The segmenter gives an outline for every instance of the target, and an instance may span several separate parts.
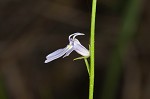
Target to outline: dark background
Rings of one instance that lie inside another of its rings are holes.
[[[85,36],[79,36],[78,38],[83,45],[88,49],[90,34],[91,0],[0,0],[0,99],[88,99],[88,74],[83,60],[72,61],[73,59],[80,56],[74,52],[68,57],[55,60],[47,64],[44,64],[45,56],[54,51],[60,48],[64,48],[68,43],[68,36],[75,32],[80,32],[85,33]],[[142,0],[139,13],[136,32],[128,45],[124,55],[119,75],[119,79],[116,80],[116,85],[115,89],[112,93],[115,91],[115,95],[111,99],[150,99],[150,5],[150,0]],[[108,89],[104,89],[107,68],[109,65],[111,56],[116,44],[117,38],[121,30],[123,22],[123,18],[125,15],[125,9],[129,7],[128,2],[131,0],[98,0],[97,8],[96,31],[96,45],[95,52],[96,50],[95,77],[95,88],[94,99],[108,99],[104,97],[108,97],[110,93],[104,94],[104,90],[110,90]]]

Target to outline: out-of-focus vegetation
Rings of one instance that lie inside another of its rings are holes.
[[[118,35],[118,37],[116,41],[116,45],[112,53],[112,55],[110,59],[109,65],[107,69],[106,80],[104,83],[104,87],[102,93],[102,99],[116,99],[116,93],[118,89],[118,85],[120,81],[122,70],[122,66],[124,62],[124,57],[128,50],[128,47],[133,40],[136,32],[138,28],[139,22],[139,16],[141,13],[141,0],[130,0],[127,5],[128,5],[125,9],[123,19],[123,24],[121,28],[121,32]],[[127,57],[129,57],[128,55]]]
[[[68,36],[74,32],[82,32],[86,34],[85,36],[79,38],[81,42],[88,48],[90,27],[91,7],[91,0],[1,0],[0,3],[0,99],[88,99],[88,74],[83,60],[71,61],[75,58],[80,56],[73,52],[69,57],[63,58],[53,61],[48,64],[44,64],[45,56],[49,53],[59,48],[64,47],[68,44]],[[109,99],[106,97],[110,97],[113,99],[150,99],[150,38],[150,28],[149,30],[150,22],[150,1],[146,0],[141,1],[139,6],[133,5],[139,2],[139,0],[98,0],[97,10],[96,31],[96,43],[95,78],[95,88],[94,99]],[[120,53],[116,48],[117,46],[121,47],[121,57],[112,58],[115,49],[119,53]],[[114,66],[113,63],[117,64],[118,67]],[[129,1],[133,1],[132,5]],[[117,72],[112,71],[117,69]]]

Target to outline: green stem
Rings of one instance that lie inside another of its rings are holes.
[[[95,43],[95,25],[96,11],[96,6],[97,0],[93,0],[92,3],[92,7],[91,22],[91,29],[90,44],[90,55],[91,53],[90,60],[90,70],[89,85],[89,99],[93,99],[94,87],[94,62],[95,64],[94,59],[95,55],[94,54],[95,46],[94,41]]]
[[[89,64],[87,58],[84,58],[84,59],[87,69],[89,76],[90,76]]]

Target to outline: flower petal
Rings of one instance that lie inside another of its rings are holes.
[[[62,56],[68,51],[68,47],[66,47],[62,49],[59,49],[50,54],[46,57],[45,63],[51,62],[52,61]]]
[[[55,51],[46,56],[46,58],[48,58],[56,55],[63,51],[65,49],[59,49]]]
[[[74,49],[73,47],[71,48],[67,51],[63,57],[63,58],[69,56],[70,54]]]
[[[82,45],[81,44],[77,39],[74,39],[74,50],[79,54],[83,56],[89,57],[90,55],[89,51]]]
[[[79,32],[74,33],[69,36],[69,43],[72,39],[74,39],[75,37],[79,35],[86,35],[82,33],[79,33]],[[72,37],[73,36],[73,37]],[[71,37],[72,37],[72,38]]]
[[[73,40],[74,40],[76,36],[81,35],[85,35],[85,34],[77,32],[78,33],[74,33]]]

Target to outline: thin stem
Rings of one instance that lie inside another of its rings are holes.
[[[95,64],[94,60],[95,54],[94,56],[95,44],[94,46],[95,38],[95,25],[96,11],[96,6],[97,0],[93,0],[92,3],[92,7],[91,22],[91,29],[90,44],[90,55],[91,53],[90,60],[90,71],[89,86],[89,99],[93,99],[94,87],[94,62]]]
[[[84,59],[87,69],[89,76],[90,76],[89,64],[87,58],[84,58]]]

